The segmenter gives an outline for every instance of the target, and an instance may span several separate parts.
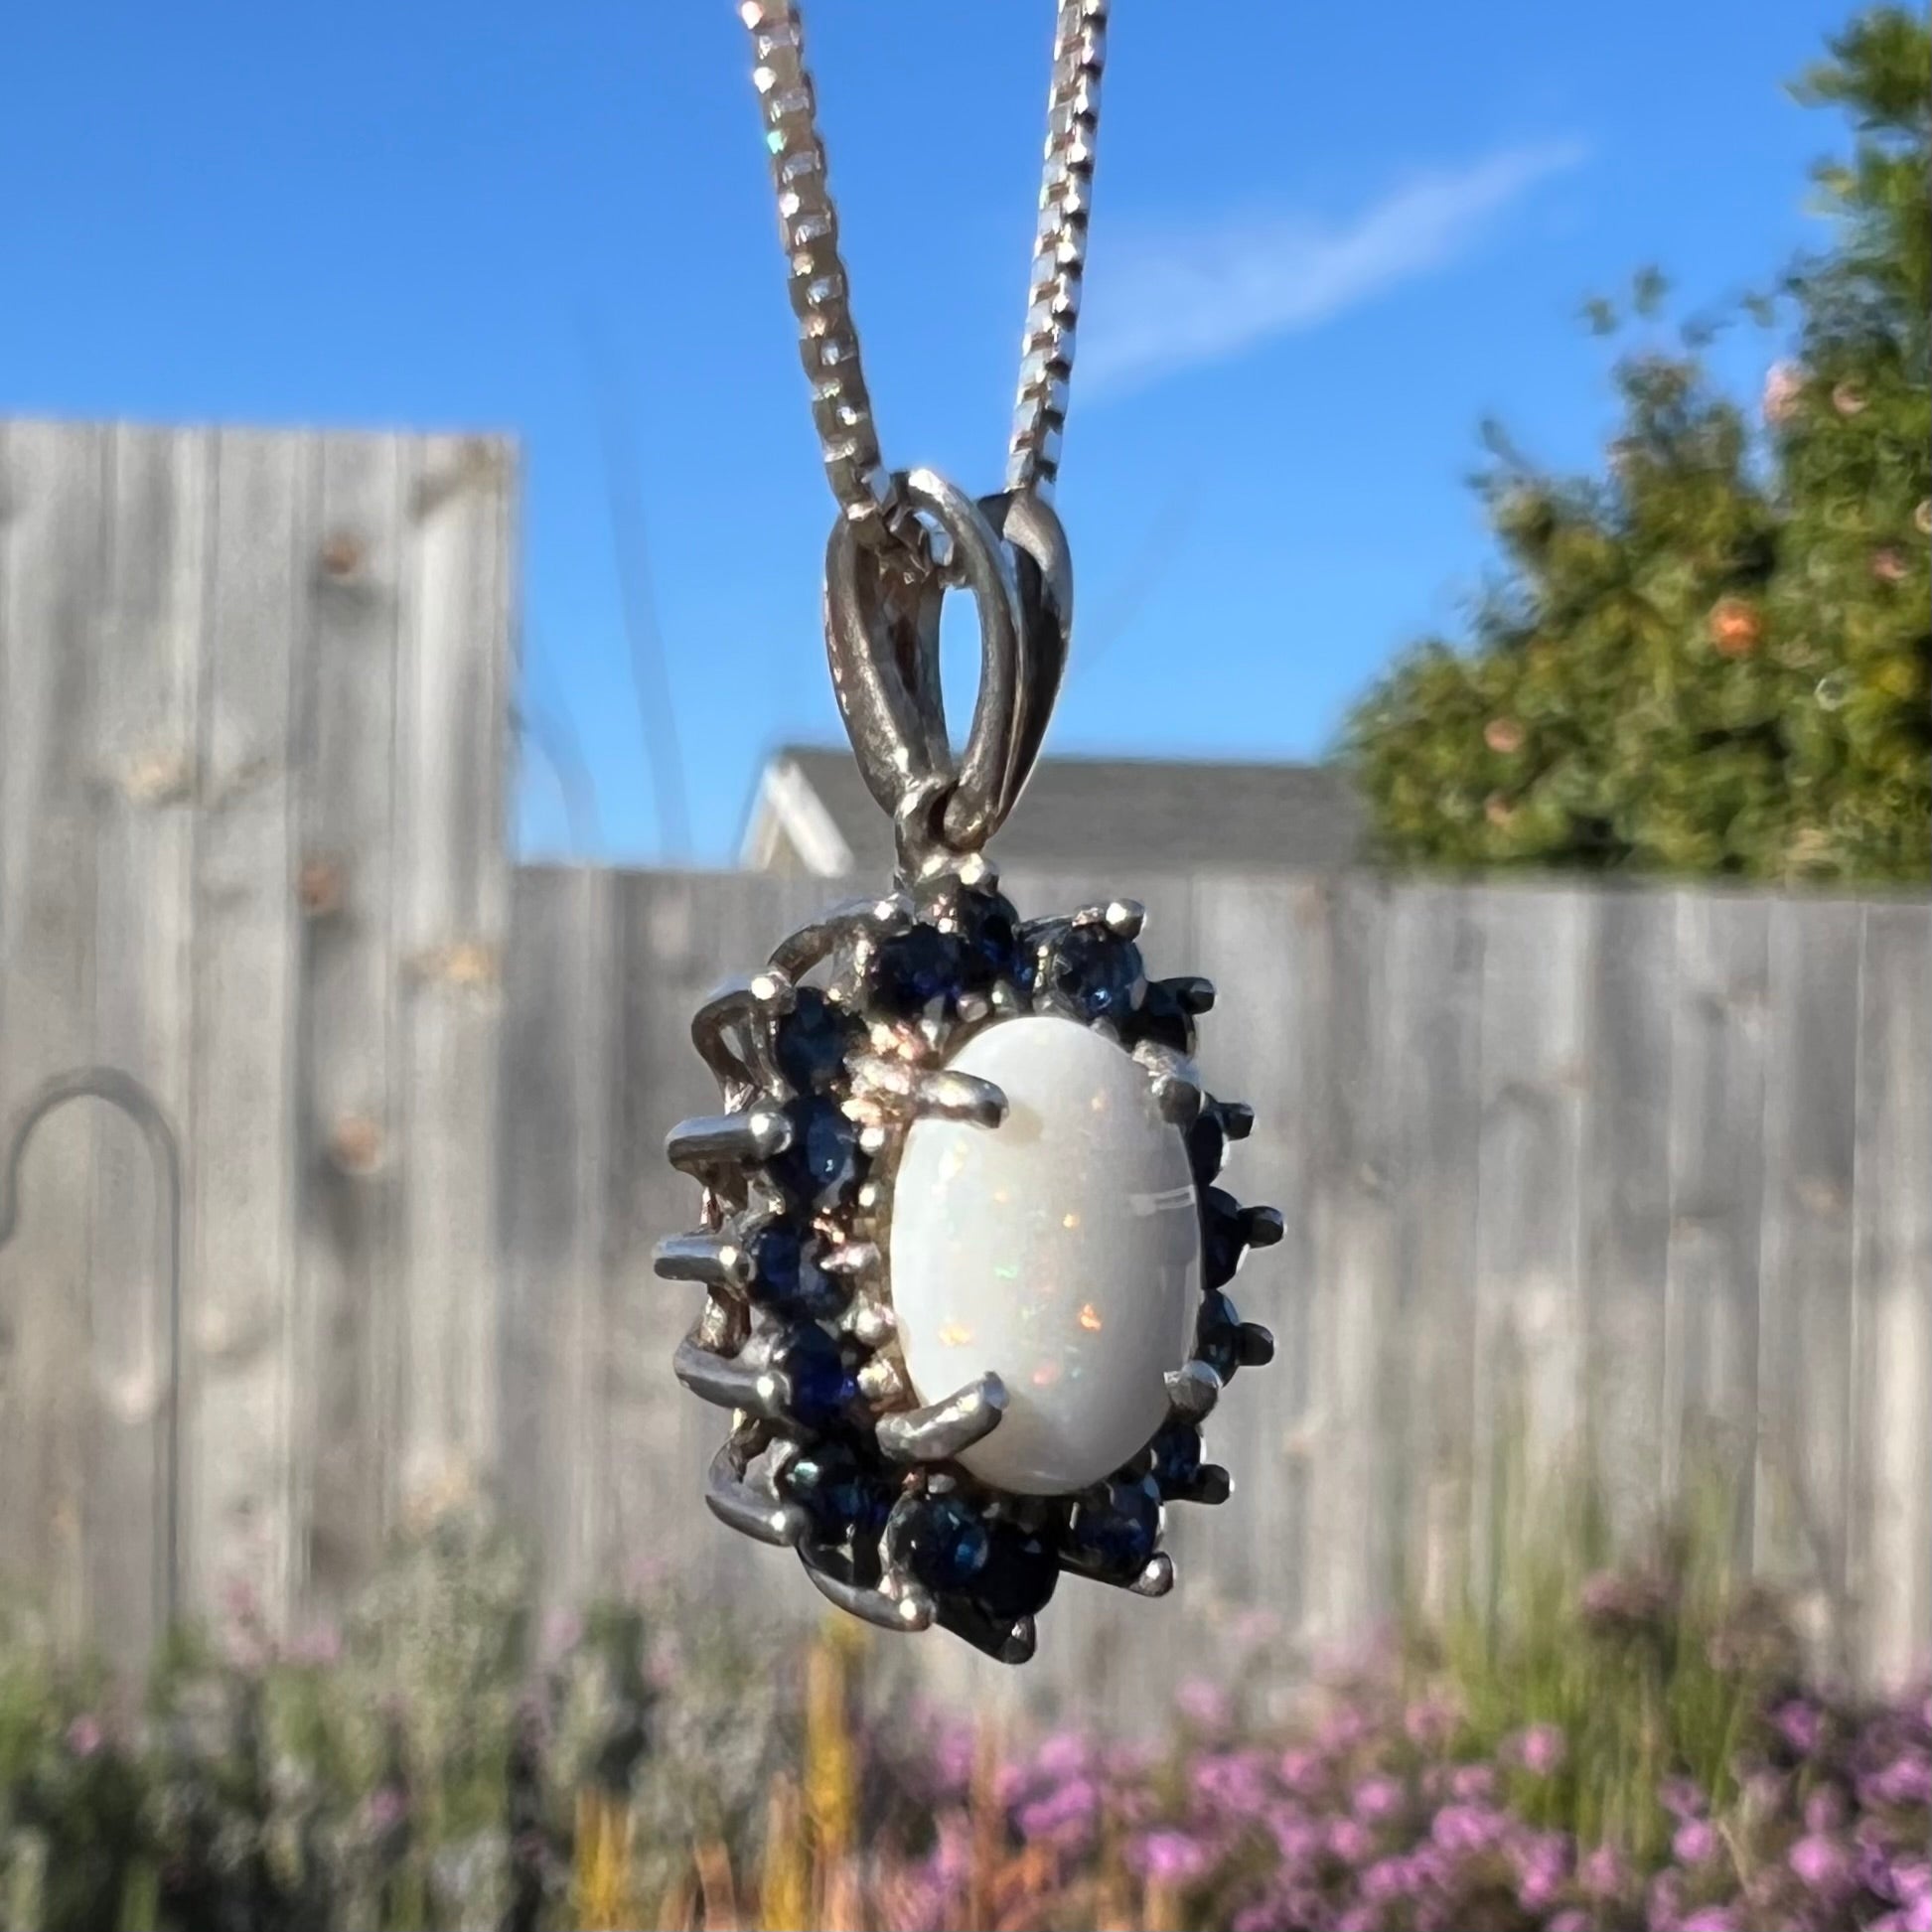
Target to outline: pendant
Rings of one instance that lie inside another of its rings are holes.
[[[668,1155],[702,1184],[700,1229],[659,1245],[658,1273],[702,1284],[706,1299],[673,1364],[686,1389],[732,1413],[705,1492],[714,1515],[758,1540],[796,1550],[819,1591],[842,1608],[890,1630],[946,1629],[1009,1664],[1033,1655],[1038,1617],[1064,1572],[1157,1597],[1174,1582],[1161,1535],[1167,1502],[1224,1502],[1229,1473],[1203,1458],[1202,1426],[1229,1380],[1272,1356],[1268,1331],[1240,1319],[1226,1291],[1246,1251],[1280,1239],[1279,1214],[1240,1204],[1216,1183],[1227,1147],[1253,1125],[1249,1108],[1205,1094],[1193,1061],[1197,1020],[1214,996],[1201,977],[1147,978],[1139,950],[1143,910],[1127,899],[1023,921],[980,848],[1009,812],[1039,747],[1065,656],[1072,587],[1057,519],[1031,494],[971,502],[925,472],[896,480],[945,542],[943,567],[907,584],[840,523],[827,554],[827,637],[840,705],[868,784],[896,817],[901,863],[896,890],[842,906],[779,943],[762,969],[717,991],[693,1019],[693,1042],[720,1083],[724,1112],[674,1128]],[[970,588],[982,619],[982,679],[967,748],[955,765],[938,699],[938,605],[952,584]]]

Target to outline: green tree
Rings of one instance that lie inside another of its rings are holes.
[[[1917,16],[1888,6],[1858,15],[1793,91],[1802,102],[1840,107],[1855,127],[1851,158],[1815,170],[1832,244],[1787,273],[1759,319],[1789,318],[1792,359],[1773,366],[1752,408],[1723,396],[1703,365],[1709,331],[1686,328],[1670,348],[1630,352],[1615,369],[1623,419],[1601,476],[1543,474],[1491,432],[1492,465],[1481,481],[1504,569],[1477,606],[1468,649],[1431,639],[1405,657],[1354,712],[1345,741],[1388,857],[1397,862],[1643,870],[1773,879],[1923,880],[1932,872],[1932,644],[1927,538],[1932,535],[1932,37]],[[1663,284],[1642,275],[1631,306],[1641,319],[1655,313]],[[1598,327],[1617,326],[1609,305],[1595,304]]]

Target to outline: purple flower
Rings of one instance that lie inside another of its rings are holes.
[[[1212,1682],[1197,1678],[1185,1682],[1176,1693],[1176,1705],[1183,1717],[1197,1728],[1211,1732],[1218,1732],[1226,1728],[1232,1717],[1231,1703],[1226,1693]]]
[[[1932,1863],[1922,1860],[1901,1860],[1894,1864],[1891,1875],[1896,1894],[1900,1901],[1907,1904],[1932,1902]]]
[[[1269,1811],[1265,1821],[1283,1864],[1290,1867],[1304,1866],[1319,1854],[1325,1842],[1323,1828],[1293,1806],[1276,1806]]]
[[[939,1786],[946,1795],[957,1795],[966,1791],[970,1782],[976,1751],[976,1738],[968,1726],[955,1724],[945,1727],[940,1733],[933,1753],[933,1766]]]
[[[1836,1786],[1825,1785],[1813,1790],[1805,1799],[1803,1814],[1807,1832],[1815,1836],[1828,1834],[1843,1825],[1846,1819],[1846,1806],[1843,1794]]]
[[[1035,1755],[1034,1766],[1039,1775],[1051,1780],[1066,1779],[1085,1769],[1088,1762],[1088,1745],[1078,1733],[1063,1731],[1052,1734],[1042,1742]]]
[[[1310,1798],[1318,1795],[1326,1788],[1328,1781],[1325,1764],[1317,1752],[1306,1748],[1294,1748],[1283,1753],[1277,1768],[1279,1778],[1284,1787],[1296,1796]]]
[[[1548,1776],[1562,1763],[1567,1744],[1561,1730],[1550,1723],[1538,1723],[1528,1727],[1510,1740],[1510,1749],[1519,1762],[1536,1776]]]
[[[1413,1886],[1408,1859],[1400,1857],[1385,1858],[1370,1866],[1361,1874],[1360,1887],[1365,1898],[1378,1902],[1387,1902],[1406,1896]]]
[[[1580,1861],[1578,1879],[1587,1895],[1598,1899],[1612,1898],[1622,1894],[1627,1881],[1623,1860],[1615,1848],[1607,1844],[1596,1847]]]
[[[1715,1858],[1719,1849],[1719,1840],[1716,1831],[1707,1820],[1693,1819],[1682,1824],[1673,1838],[1673,1855],[1680,1864],[1690,1867],[1706,1864]]]
[[[1738,1922],[1727,1907],[1720,1905],[1709,1905],[1696,1911],[1681,1921],[1679,1932],[1738,1932]]]
[[[1422,1750],[1438,1750],[1447,1744],[1458,1722],[1458,1713],[1453,1704],[1444,1696],[1432,1695],[1409,1706],[1404,1714],[1404,1728],[1411,1742]]]
[[[1529,1911],[1543,1912],[1554,1903],[1563,1887],[1568,1867],[1568,1844],[1560,1834],[1543,1834],[1515,1850],[1514,1858],[1517,1874],[1519,1902]]]
[[[1495,1845],[1507,1829],[1505,1820],[1498,1814],[1481,1806],[1469,1804],[1447,1806],[1436,1815],[1431,1827],[1432,1841],[1445,1852],[1460,1853],[1484,1851]]]
[[[1450,1782],[1453,1797],[1462,1804],[1477,1804],[1489,1802],[1496,1789],[1496,1776],[1492,1766],[1478,1763],[1457,1766],[1452,1774]]]
[[[1212,1861],[1210,1853],[1199,1840],[1177,1831],[1165,1830],[1147,1834],[1129,1849],[1129,1863],[1151,1882],[1171,1886],[1182,1886],[1198,1880],[1208,1869]]]
[[[92,1756],[101,1746],[104,1740],[104,1730],[98,1719],[90,1713],[82,1713],[75,1716],[67,1727],[66,1740],[69,1748],[74,1756],[84,1759]]]
[[[1571,1907],[1557,1914],[1547,1921],[1546,1932],[1590,1932],[1591,1922],[1589,1915],[1580,1909]]]
[[[1817,1749],[1823,1730],[1822,1716],[1817,1707],[1803,1700],[1791,1700],[1780,1706],[1773,1715],[1774,1726],[1787,1745],[1801,1756],[1808,1756]]]
[[[1091,1829],[1099,1810],[1099,1791],[1092,1781],[1084,1777],[1073,1779],[1019,1810],[1015,1822],[1023,1838],[1030,1842],[1079,1840]]]
[[[1242,1817],[1259,1816],[1267,1803],[1268,1793],[1265,1781],[1265,1758],[1258,1751],[1202,1753],[1189,1765],[1189,1780],[1196,1797],[1209,1808],[1219,1807]]]
[[[1394,1778],[1379,1774],[1366,1779],[1356,1786],[1351,1802],[1356,1816],[1370,1824],[1384,1823],[1396,1816],[1403,1807],[1405,1796],[1403,1786]]]
[[[1333,1754],[1347,1751],[1363,1740],[1369,1729],[1369,1719],[1365,1712],[1349,1705],[1342,1705],[1330,1709],[1324,1715],[1317,1729],[1317,1743],[1323,1751]]]
[[[1333,1820],[1327,1829],[1326,1840],[1329,1851],[1346,1864],[1353,1866],[1364,1864],[1371,1858],[1375,1850],[1375,1841],[1369,1830],[1357,1820],[1345,1817]]]
[[[1703,1816],[1708,1804],[1706,1793],[1693,1780],[1683,1777],[1673,1777],[1664,1780],[1659,1789],[1659,1801],[1665,1809],[1681,1821]]]
[[[1845,1847],[1833,1839],[1821,1835],[1813,1834],[1800,1839],[1791,1849],[1787,1858],[1791,1868],[1809,1889],[1824,1895],[1835,1895],[1844,1889],[1851,1875],[1851,1861]]]
[[[1867,1805],[1904,1807],[1932,1804],[1932,1759],[1922,1752],[1908,1751],[1878,1771],[1859,1781],[1859,1799]]]

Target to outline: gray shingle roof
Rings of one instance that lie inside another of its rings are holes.
[[[1361,855],[1366,819],[1359,800],[1342,772],[1325,766],[1052,757],[1041,760],[1011,817],[988,847],[993,858],[1010,867],[1115,871],[1251,870],[1327,870],[1351,864]],[[786,746],[774,758],[795,764],[837,825],[863,877],[890,872],[893,860],[890,825],[866,789],[849,750]]]

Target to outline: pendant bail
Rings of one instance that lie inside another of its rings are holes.
[[[1004,492],[974,501],[930,470],[912,470],[892,479],[905,502],[936,531],[938,568],[912,583],[840,518],[827,541],[824,616],[828,660],[839,708],[867,787],[898,827],[902,869],[909,873],[978,850],[1005,820],[1030,774],[1046,732],[1066,661],[1072,614],[1071,561],[1062,525],[1051,508],[1031,491]],[[940,616],[945,593],[956,586],[970,590],[980,625],[981,676],[964,753],[956,760],[947,729],[940,673]]]

